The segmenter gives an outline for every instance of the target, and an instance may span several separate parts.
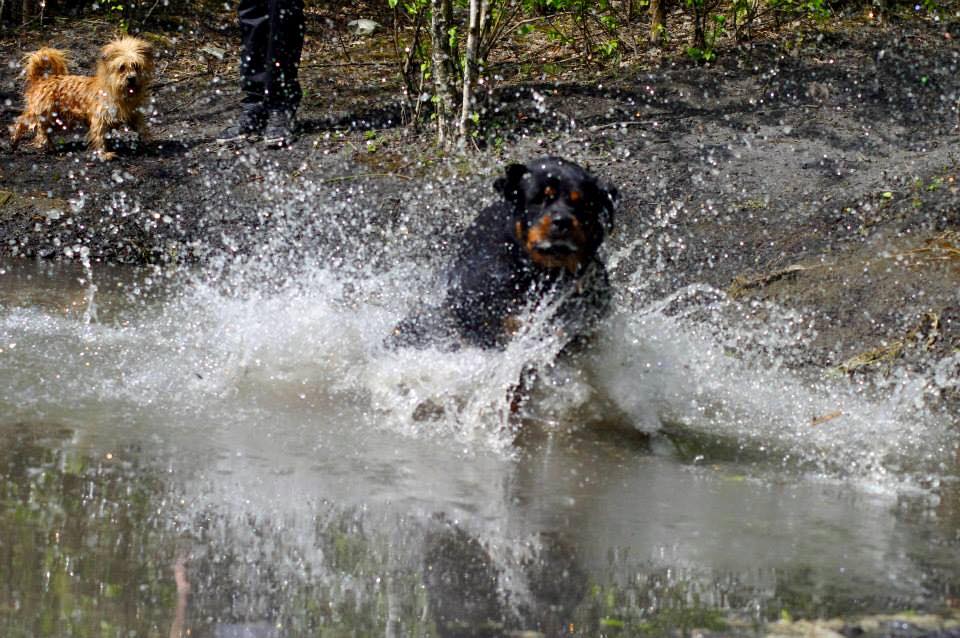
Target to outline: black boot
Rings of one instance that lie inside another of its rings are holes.
[[[258,136],[263,132],[267,122],[266,114],[262,108],[244,108],[236,123],[226,128],[218,134],[216,141],[221,144],[231,144],[250,140]]]
[[[296,126],[294,114],[294,110],[284,109],[278,110],[270,110],[268,113],[265,127],[263,131],[263,142],[270,147],[280,148],[289,146],[295,140]]]

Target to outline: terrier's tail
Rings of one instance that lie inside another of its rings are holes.
[[[66,56],[62,51],[52,48],[42,48],[25,56],[24,72],[28,86],[46,77],[68,74]]]

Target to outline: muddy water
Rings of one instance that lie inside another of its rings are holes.
[[[0,266],[0,630],[3,636],[135,636],[502,635],[527,629],[549,635],[644,635],[696,628],[748,634],[772,619],[945,609],[955,604],[960,581],[960,509],[948,424],[924,409],[912,379],[882,393],[818,375],[801,376],[781,364],[791,344],[804,339],[803,318],[767,316],[763,329],[727,325],[715,291],[688,288],[666,299],[648,299],[639,286],[623,286],[616,313],[589,352],[551,366],[557,347],[533,328],[505,353],[387,352],[380,339],[411,303],[417,271],[342,276],[316,269],[279,281],[241,273],[134,271],[107,267],[6,262]],[[520,423],[509,417],[508,389],[529,362],[545,371]]]

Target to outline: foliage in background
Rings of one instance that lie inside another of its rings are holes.
[[[621,27],[632,19],[632,3],[615,4],[607,0],[522,0],[522,16],[530,21],[540,18],[542,31],[553,41],[571,47],[584,61],[593,62],[598,58],[614,58],[622,49],[626,30]],[[531,33],[535,29],[528,23],[528,29],[522,33]]]
[[[225,3],[212,0],[0,0],[0,28],[23,27],[42,30],[45,20],[55,17],[75,17],[102,16],[117,24],[121,31],[141,29],[148,25],[160,25],[179,24],[197,15],[215,13],[223,10]]]
[[[427,103],[441,143],[474,135],[479,121],[477,86],[485,83],[484,73],[492,50],[508,41],[535,49],[543,39],[559,48],[566,48],[583,64],[601,67],[618,64],[624,54],[637,53],[645,46],[632,37],[634,24],[641,21],[640,7],[649,7],[651,44],[663,46],[669,40],[668,0],[629,0],[620,3],[609,0],[386,0],[394,14],[394,44],[410,121],[419,123]],[[777,15],[777,21],[808,17],[820,19],[829,14],[824,0],[682,0],[673,8],[683,13],[694,28],[685,53],[699,63],[713,61],[719,40],[732,34],[741,42],[752,37],[752,27],[762,16]]]
[[[684,0],[684,8],[690,15],[693,21],[694,30],[692,43],[686,50],[687,54],[694,60],[707,62],[711,61],[716,57],[715,48],[717,39],[725,33],[724,26],[727,17],[717,11],[720,7],[720,0]]]
[[[892,15],[898,11],[925,12],[930,16],[947,16],[956,11],[957,0],[919,0],[918,4],[894,0],[385,0],[368,0],[392,16],[395,65],[403,87],[404,121],[415,126],[430,121],[443,146],[476,136],[483,109],[481,88],[490,86],[489,59],[509,49],[534,53],[546,45],[558,52],[568,50],[570,55],[553,64],[573,67],[616,68],[622,61],[657,46],[683,51],[694,62],[708,63],[716,59],[720,45],[749,42],[758,34],[806,19],[825,21],[835,14],[862,11]],[[0,29],[43,29],[43,20],[58,16],[102,16],[117,24],[119,31],[167,29],[207,15],[222,14],[229,5],[207,0],[0,0]],[[363,10],[336,1],[323,3],[324,9],[347,14]],[[536,68],[537,61],[520,68]],[[307,4],[319,4],[319,0],[308,0]]]

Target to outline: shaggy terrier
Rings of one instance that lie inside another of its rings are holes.
[[[95,76],[68,75],[65,53],[54,48],[43,48],[26,56],[24,68],[26,83],[24,94],[25,108],[11,129],[11,141],[14,149],[26,133],[33,132],[33,147],[40,149],[52,147],[51,136],[54,132],[70,130],[80,125],[88,126],[87,143],[103,161],[112,159],[116,154],[106,150],[105,135],[113,129],[127,127],[136,131],[143,141],[147,135],[145,119],[140,107],[146,102],[154,68],[152,48],[148,42],[132,37],[123,37],[109,43],[101,49]]]

